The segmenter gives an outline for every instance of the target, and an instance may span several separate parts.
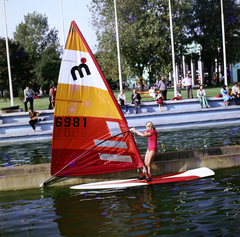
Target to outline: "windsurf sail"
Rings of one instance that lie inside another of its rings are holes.
[[[138,168],[144,166],[136,144],[129,130],[128,124],[104,76],[83,36],[74,21],[71,24],[61,64],[57,88],[57,92],[55,101],[54,122],[52,144],[51,175],[64,176],[70,176],[89,175],[106,173]]]

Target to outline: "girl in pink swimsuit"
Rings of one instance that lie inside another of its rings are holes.
[[[130,130],[134,132],[138,135],[144,137],[148,137],[148,147],[147,151],[145,155],[145,159],[144,161],[145,167],[143,167],[143,174],[137,179],[142,180],[146,178],[146,180],[144,181],[148,182],[152,180],[151,170],[151,166],[152,162],[154,159],[157,152],[157,139],[158,135],[156,130],[155,127],[152,122],[150,122],[150,121],[146,123],[147,132],[146,130],[144,133],[142,133],[133,128]]]

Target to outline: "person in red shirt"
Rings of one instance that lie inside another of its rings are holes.
[[[133,128],[130,130],[132,131],[138,135],[144,137],[148,137],[148,148],[146,153],[144,162],[145,166],[143,168],[143,174],[137,179],[142,180],[146,178],[146,180],[144,181],[148,182],[152,180],[151,169],[151,165],[154,159],[157,152],[157,141],[158,135],[156,130],[155,127],[151,121],[150,123],[150,121],[146,123],[146,129],[148,130],[143,133],[140,132]]]

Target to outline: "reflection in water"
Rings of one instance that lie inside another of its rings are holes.
[[[82,192],[84,191],[71,190],[67,187],[49,187],[42,190],[38,189],[6,192],[0,192],[1,230],[1,236],[10,236],[14,237],[29,236],[112,236],[204,236],[240,236],[240,174],[240,168],[217,171],[215,177],[181,183],[164,184],[114,190],[92,191]]]

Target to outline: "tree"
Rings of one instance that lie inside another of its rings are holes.
[[[149,78],[152,83],[154,74],[157,72],[165,75],[172,70],[170,29],[169,28],[169,16],[168,1],[164,0],[160,1],[156,0],[128,0],[130,1],[119,0],[117,3],[117,10],[119,26],[120,49],[121,53],[122,63],[123,65],[123,60],[136,77],[142,77],[146,71],[149,73],[150,78]],[[113,1],[105,0],[93,0],[90,10],[93,12],[93,24],[97,30],[97,35],[99,43],[99,50],[105,53],[105,58],[115,58],[116,53],[116,41],[114,16]],[[174,29],[175,41],[177,47],[184,37],[182,33],[184,26],[184,22],[181,13],[183,12],[182,8],[188,8],[187,1],[182,0],[181,3],[174,3],[175,9],[173,12],[175,19]],[[175,47],[176,53],[179,49]]]
[[[24,18],[24,22],[21,22],[16,28],[16,32],[14,32],[14,41],[18,43],[23,46],[25,50],[29,55],[29,64],[32,65],[33,70],[33,74],[32,78],[29,78],[30,83],[35,87],[39,85],[39,81],[41,87],[43,84],[42,69],[48,62],[55,61],[59,61],[60,56],[62,51],[60,47],[59,40],[57,36],[58,32],[55,28],[49,30],[48,20],[46,16],[38,13],[36,11],[31,14],[27,14]]]
[[[210,1],[206,0],[192,0],[190,6],[191,4],[191,14],[187,17],[185,22],[186,26],[185,29],[184,34],[188,36],[185,41],[185,44],[190,43],[194,41],[202,46],[202,59],[207,67],[207,71],[211,73],[211,66],[215,63],[215,59],[218,59],[218,61],[223,62],[222,53],[222,32],[221,15],[221,11],[220,0],[214,0]],[[239,19],[240,11],[240,7],[235,0],[224,0],[224,17],[225,31],[226,47],[227,63],[236,63],[240,61],[240,17]]]
[[[29,80],[32,76],[31,73],[32,69],[28,62],[29,62],[29,57],[28,53],[26,53],[23,47],[16,43],[11,41],[8,39],[9,50],[10,58],[11,72],[14,95],[16,95],[19,89],[25,87]],[[7,63],[6,43],[4,38],[0,38],[0,90],[4,90],[5,89],[9,90],[8,64]]]

